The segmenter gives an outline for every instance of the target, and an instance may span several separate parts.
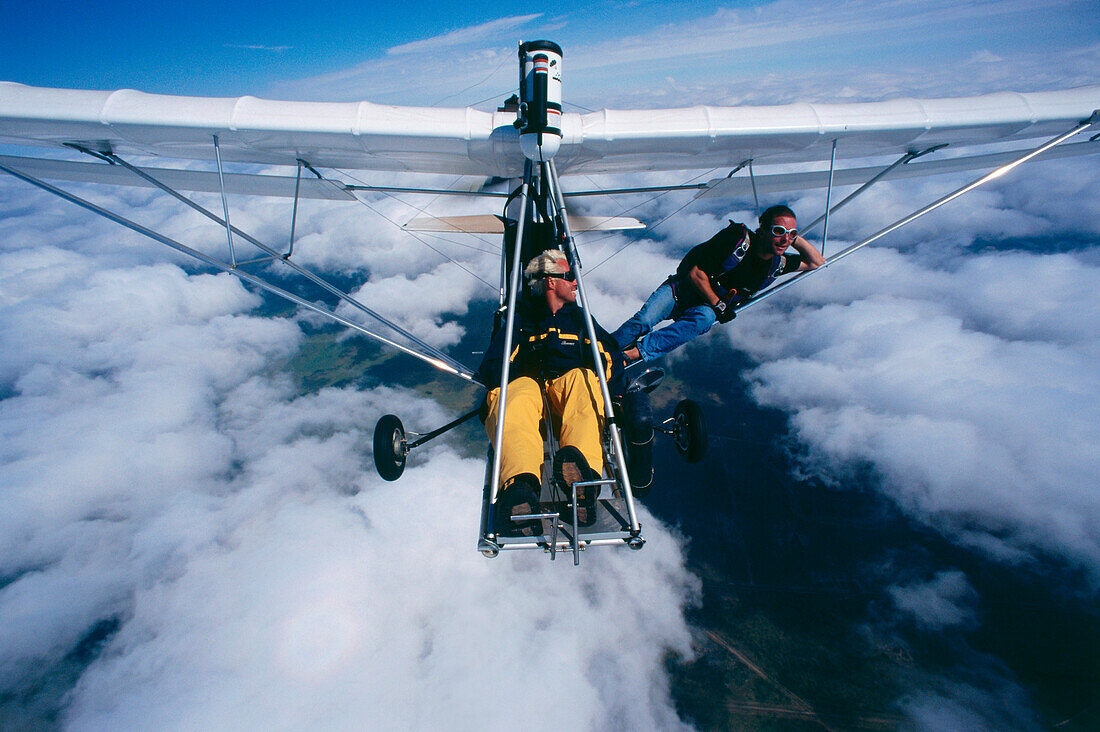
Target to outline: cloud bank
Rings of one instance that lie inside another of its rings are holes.
[[[434,442],[397,485],[382,483],[369,465],[370,427],[382,412],[400,412],[409,424],[437,425],[452,416],[410,390],[344,387],[303,394],[289,367],[305,340],[296,321],[263,316],[262,301],[229,276],[194,273],[179,257],[3,180],[0,231],[0,617],[0,715],[30,727],[46,721],[78,729],[113,727],[472,727],[481,724],[597,728],[674,728],[681,725],[669,696],[665,654],[691,654],[685,609],[698,599],[698,583],[685,571],[680,539],[647,515],[645,552],[590,552],[580,570],[516,553],[488,562],[474,552],[481,463]],[[959,544],[1020,567],[1068,566],[1085,578],[1071,590],[1089,596],[1100,581],[1100,510],[1092,493],[1100,469],[1089,439],[1097,420],[1098,207],[1091,161],[1045,163],[958,202],[760,308],[715,333],[760,363],[746,375],[758,402],[788,412],[802,469],[842,486],[858,468],[873,466],[882,490],[911,516]],[[1099,47],[968,48],[961,62],[905,59],[799,69],[773,53],[810,33],[829,61],[869,9],[856,3],[828,22],[805,3],[778,3],[761,9],[722,13],[603,42],[566,46],[569,97],[588,106],[845,99],[1048,88],[1093,80]],[[382,311],[441,347],[465,334],[468,301],[494,294],[461,272],[464,267],[495,281],[496,263],[476,238],[430,240],[460,267],[357,206],[311,204],[299,214],[299,261],[352,284]],[[457,75],[442,79],[428,54],[395,53],[348,70],[280,88],[289,96],[430,103],[476,83],[456,104],[506,96],[514,85],[514,49],[478,28],[445,37]],[[592,273],[594,309],[608,329],[627,318],[689,248],[730,219],[753,222],[750,201],[690,206],[639,244],[617,234],[581,241],[589,267],[626,244],[629,249]],[[926,683],[902,703],[913,722],[928,728],[1030,725],[1029,702],[1006,672],[995,685]],[[980,611],[963,572],[951,570],[892,590],[893,611],[934,633],[966,630]],[[832,222],[836,247],[883,226],[951,184],[916,181],[877,189]],[[224,235],[140,190],[111,196],[177,238],[216,250]],[[271,240],[285,235],[285,205],[254,201],[233,211],[234,222]],[[942,9],[900,3],[875,9],[883,29],[944,27]],[[647,44],[662,62],[627,80],[614,65]],[[674,212],[684,201],[668,196],[641,200],[636,214],[651,221]],[[397,222],[415,213],[409,205],[368,197],[375,211]],[[562,18],[519,16],[501,21],[527,35]],[[823,193],[791,201],[803,216],[824,206]],[[1018,3],[980,5],[1009,20],[1023,11]],[[437,214],[473,213],[468,203],[435,203]],[[536,714],[550,698],[554,715]]]
[[[295,321],[256,314],[261,300],[228,275],[189,274],[149,246],[120,264],[115,240],[92,226],[49,230],[57,205],[31,193],[26,216],[8,221],[0,262],[4,275],[0,316],[0,421],[3,463],[0,513],[0,684],[3,718],[31,727],[52,716],[71,729],[155,727],[415,727],[496,725],[677,728],[664,669],[666,653],[692,654],[683,612],[697,595],[697,583],[684,569],[678,539],[646,515],[648,547],[644,552],[591,552],[580,573],[568,562],[518,552],[489,562],[475,551],[483,463],[459,457],[445,444],[427,446],[400,483],[383,483],[370,464],[371,429],[381,413],[397,411],[412,425],[439,425],[450,417],[433,402],[406,390],[349,387],[302,394],[289,371],[280,370],[304,342]],[[460,312],[465,297],[426,305],[425,312]],[[531,715],[548,699],[555,716]],[[4,182],[5,195],[24,197],[23,190]],[[544,689],[546,665],[560,670]]]

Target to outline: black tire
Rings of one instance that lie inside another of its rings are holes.
[[[376,425],[373,438],[373,451],[375,466],[380,476],[387,481],[395,481],[402,475],[406,462],[406,438],[402,423],[398,417],[390,413],[380,418]]]
[[[678,404],[674,411],[673,440],[678,451],[686,462],[691,463],[699,462],[705,456],[707,447],[707,433],[705,419],[701,407],[693,401],[685,399]]]

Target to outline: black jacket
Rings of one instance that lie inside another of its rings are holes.
[[[522,376],[528,376],[541,382],[558,377],[572,369],[580,367],[593,368],[593,359],[582,312],[575,303],[564,303],[556,313],[551,313],[543,298],[527,297],[517,307],[509,376],[510,381]],[[477,379],[489,389],[499,386],[503,361],[505,330],[503,322],[495,331],[477,374]],[[613,366],[617,369],[621,366],[617,346],[611,336],[593,321],[606,377],[610,380]]]

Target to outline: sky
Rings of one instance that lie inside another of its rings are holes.
[[[666,658],[694,655],[689,611],[699,603],[700,581],[687,567],[687,537],[642,509],[648,544],[642,552],[590,551],[579,569],[526,552],[487,561],[474,550],[482,462],[454,442],[431,443],[396,485],[380,481],[369,462],[371,427],[380,414],[396,411],[409,424],[440,425],[454,414],[419,391],[369,378],[336,387],[305,389],[293,378],[312,342],[308,316],[284,317],[231,277],[196,270],[178,256],[11,179],[0,181],[0,652],[0,726],[15,728],[471,728],[521,723],[530,728],[653,729],[687,726],[671,697]],[[1091,436],[1100,420],[1100,216],[1095,159],[1045,162],[976,192],[708,335],[697,347],[735,350],[752,364],[739,375],[755,403],[787,415],[793,445],[791,466],[840,491],[870,471],[877,491],[945,541],[1008,567],[1048,578],[1047,592],[1090,604],[1100,591],[1100,461]],[[875,99],[1051,89],[1098,83],[1100,10],[1095,2],[850,2],[824,10],[808,1],[693,5],[689,13],[662,2],[557,4],[549,11],[504,16],[488,3],[313,6],[161,3],[153,7],[1,4],[0,79],[49,86],[302,99],[493,106],[513,91],[516,40],[546,37],[564,46],[566,109]],[[386,221],[414,214],[400,199],[374,197],[370,207],[309,202],[297,219],[299,263],[353,282],[360,297],[439,345],[458,348],[493,292],[451,263],[420,248]],[[752,223],[751,200],[692,203],[591,276],[595,314],[610,329],[630,315],[690,247],[732,219]],[[1039,727],[1036,702],[1001,669],[983,682],[917,685],[897,706],[913,729]],[[981,622],[983,607],[962,567],[895,582],[890,623],[907,618],[934,633],[960,632]],[[853,242],[961,183],[952,176],[878,187],[831,222],[830,247]],[[149,191],[76,189],[189,243],[216,251],[225,234]],[[287,201],[235,200],[233,223],[271,241],[287,235]],[[690,201],[668,196],[625,201],[653,225]],[[496,267],[480,242],[438,243],[473,270]],[[628,241],[617,234],[580,242],[587,262],[599,262]],[[814,190],[787,201],[799,212],[821,210],[825,194]],[[480,212],[473,201],[437,201],[440,214]],[[542,693],[556,701],[554,719],[531,717]],[[557,669],[551,690],[538,689],[533,677],[544,664]]]

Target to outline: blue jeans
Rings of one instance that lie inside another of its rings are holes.
[[[652,361],[706,332],[716,323],[716,314],[709,305],[701,305],[684,309],[678,308],[671,286],[666,282],[657,288],[638,312],[628,320],[612,335],[620,348],[625,349],[635,342],[643,361]],[[653,327],[667,319],[672,319],[674,323],[654,332]]]

